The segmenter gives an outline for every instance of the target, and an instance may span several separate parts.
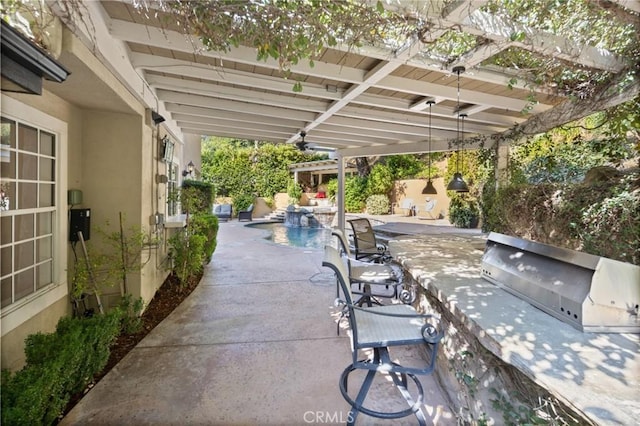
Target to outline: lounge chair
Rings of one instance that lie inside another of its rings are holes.
[[[348,273],[349,279],[352,285],[358,284],[358,292],[352,290],[354,294],[358,294],[363,295],[357,303],[361,305],[366,304],[371,307],[372,303],[380,304],[377,298],[394,298],[398,299],[404,303],[412,304],[416,297],[416,291],[414,287],[407,288],[403,282],[403,270],[401,266],[393,262],[385,264],[368,263],[354,259],[351,255],[350,247],[346,238],[341,230],[337,229],[332,229],[332,234],[336,239],[339,252],[347,259]],[[373,289],[379,289],[382,284],[386,289],[375,292]],[[339,297],[339,284],[337,284],[337,297]],[[400,292],[399,287],[404,287]]]
[[[378,263],[384,263],[393,259],[387,249],[386,245],[378,242],[371,225],[367,218],[350,219],[349,222],[353,231],[355,259],[359,260],[372,261]]]
[[[352,407],[347,417],[347,425],[353,425],[360,412],[376,418],[395,419],[415,414],[420,425],[427,425],[426,418],[421,409],[423,402],[424,392],[417,375],[428,375],[434,371],[438,345],[444,334],[439,320],[435,316],[418,314],[414,308],[408,305],[400,304],[370,307],[362,307],[354,304],[345,261],[334,247],[326,246],[323,266],[330,268],[335,272],[345,297],[345,301],[337,300],[335,305],[342,308],[344,316],[348,318],[351,331],[352,362],[343,371],[339,383],[341,394]],[[382,412],[363,406],[376,374],[386,374],[408,404],[409,408],[394,412]],[[399,359],[391,358],[390,348],[398,346],[418,346],[424,348],[426,364],[423,368],[402,366]],[[349,375],[356,370],[366,370],[367,372],[354,400],[348,393]],[[415,386],[415,398],[409,393],[407,377],[411,379]],[[360,351],[366,351],[368,358],[360,360]]]
[[[251,204],[250,205],[246,210],[238,211],[238,221],[246,220],[251,221],[252,221],[252,213],[254,206],[255,205]]]
[[[218,217],[219,220],[223,220],[227,221],[231,219],[232,217],[232,205],[230,204],[216,204],[213,208],[213,214]]]

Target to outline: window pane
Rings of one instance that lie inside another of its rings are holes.
[[[7,145],[13,148],[17,147],[15,143],[16,137],[16,126],[15,122],[6,118],[2,117],[0,120],[0,144]]]
[[[1,249],[0,253],[0,259],[1,263],[0,268],[0,276],[6,276],[12,272],[12,253],[13,247],[6,247]]]
[[[55,139],[54,135],[45,132],[41,132],[40,139],[40,154],[44,155],[53,156],[55,155]]]
[[[12,236],[12,218],[9,216],[0,218],[0,244],[5,245],[11,243],[13,239]]]
[[[51,159],[40,157],[40,172],[39,181],[55,181],[54,170],[55,161]]]
[[[52,237],[47,237],[37,240],[37,262],[41,262],[52,258]]]
[[[29,183],[19,183],[18,186],[19,192],[18,196],[19,198],[19,202],[17,208],[22,209],[33,208],[37,208],[37,184]]]
[[[26,242],[15,246],[15,270],[19,270],[27,267],[34,264],[34,241],[28,241]]]
[[[35,235],[40,236],[52,233],[52,220],[53,214],[50,212],[46,212],[42,213],[38,213],[37,226],[37,231]]]
[[[16,226],[15,240],[18,241],[34,237],[34,224],[35,216],[32,214],[23,215],[15,216],[15,228]]]
[[[50,207],[54,205],[54,184],[40,184],[39,201],[39,207]]]
[[[0,188],[0,210],[8,211],[9,210],[16,210],[15,201],[15,190],[16,186],[15,182],[7,182],[9,183],[2,182],[2,188]]]
[[[9,277],[2,280],[0,286],[1,307],[3,308],[8,305],[12,303],[12,277]]]
[[[37,266],[37,289],[39,289],[51,283],[52,283],[52,273],[51,262],[48,262]]]
[[[0,176],[4,178],[10,178],[14,179],[16,176],[16,159],[15,161],[16,155],[15,151],[9,151],[5,149],[0,146],[2,156],[0,159]]]
[[[35,268],[31,268],[27,270],[20,273],[15,276],[15,299],[16,301],[34,292],[34,282],[35,284],[34,276]]]
[[[21,153],[19,153],[18,158],[18,178],[28,180],[37,180],[37,156]]]
[[[20,124],[18,130],[18,148],[21,150],[37,153],[38,147],[38,134],[37,129],[27,126]]]

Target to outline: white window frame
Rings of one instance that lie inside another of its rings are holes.
[[[55,184],[54,201],[55,207],[52,228],[53,240],[52,283],[0,310],[1,328],[2,337],[8,333],[68,295],[68,290],[66,269],[68,245],[67,240],[68,227],[66,191],[67,187],[68,129],[67,123],[8,96],[1,95],[0,100],[2,107],[2,117],[24,124],[52,134],[56,136]]]

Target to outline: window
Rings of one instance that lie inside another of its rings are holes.
[[[178,203],[177,194],[178,188],[177,184],[178,180],[178,164],[171,162],[167,164],[168,168],[167,196],[167,216],[173,216],[179,214],[178,207]]]
[[[54,232],[56,217],[56,180],[58,163],[57,159],[58,143],[56,135],[18,121],[2,117],[0,121],[1,138],[0,143],[0,273],[0,308],[5,308],[46,287],[53,283]]]

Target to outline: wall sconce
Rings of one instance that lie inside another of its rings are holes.
[[[188,175],[192,175],[193,172],[195,167],[194,163],[191,160],[187,165],[185,170],[182,171],[182,176],[185,177]]]
[[[165,121],[165,118],[161,115],[155,111],[151,111],[151,113],[152,121],[153,121],[155,125],[157,125]]]

